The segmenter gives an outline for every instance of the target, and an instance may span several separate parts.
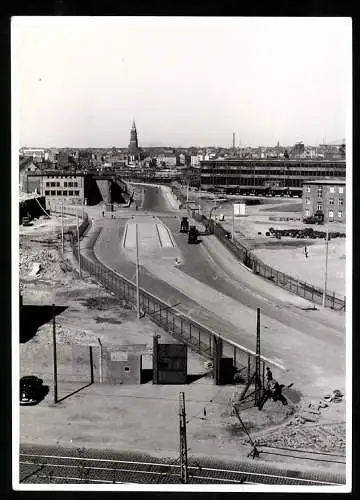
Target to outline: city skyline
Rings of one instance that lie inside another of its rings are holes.
[[[261,146],[290,145],[300,141],[313,145],[321,144],[325,136],[331,143],[350,134],[345,125],[349,120],[349,93],[351,89],[351,18],[62,18],[61,18],[12,18],[12,86],[13,130],[17,131],[19,146],[87,148],[127,147],[131,122],[136,121],[140,147],[232,147],[232,132],[236,133],[236,146]]]

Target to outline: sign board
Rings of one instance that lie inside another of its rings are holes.
[[[110,356],[111,361],[127,361],[128,359],[128,353],[126,352],[112,352],[111,351]]]
[[[233,205],[234,209],[234,215],[237,216],[241,216],[245,215],[246,211],[246,204],[244,203],[237,203]]]

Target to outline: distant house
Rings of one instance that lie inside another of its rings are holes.
[[[29,185],[29,181],[28,176],[35,173],[40,173],[40,168],[34,161],[32,157],[25,157],[20,160],[19,165],[19,187],[20,191],[31,193],[35,191],[36,187]],[[34,187],[34,189],[31,188]]]

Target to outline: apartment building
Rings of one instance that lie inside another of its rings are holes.
[[[303,194],[302,198],[303,202],[303,216],[307,217],[314,215],[316,211],[321,211],[324,215],[325,222],[346,222],[346,182],[342,179],[320,179],[318,180],[305,182],[303,185]]]

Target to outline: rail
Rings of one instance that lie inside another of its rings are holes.
[[[214,234],[235,256],[241,262],[255,273],[271,281],[278,286],[286,290],[310,301],[314,304],[322,305],[323,297],[323,290],[320,288],[284,273],[264,263],[261,259],[256,256],[243,244],[237,240],[233,241],[228,236],[229,232],[225,230],[221,224],[212,220],[210,221],[206,216],[198,214],[194,210],[187,206],[185,197],[179,188],[172,186],[172,191],[182,205],[186,207],[191,216],[206,227],[209,234]],[[346,305],[346,297],[340,297],[334,292],[327,292],[325,299],[325,307],[340,311],[345,311]]]

